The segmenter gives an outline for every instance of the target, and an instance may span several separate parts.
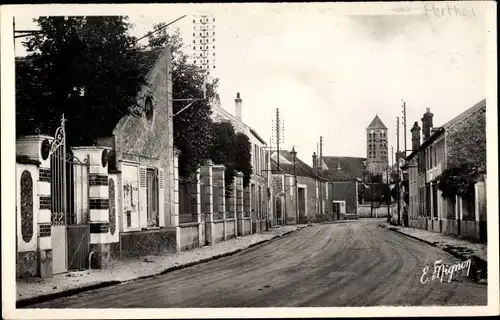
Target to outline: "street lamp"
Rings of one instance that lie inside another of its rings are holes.
[[[298,186],[297,182],[296,165],[296,159],[297,153],[294,148],[293,146],[291,152],[291,154],[293,158],[293,167],[294,177],[295,195],[296,223],[297,225],[299,221],[298,212]]]

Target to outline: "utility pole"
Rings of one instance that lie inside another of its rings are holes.
[[[296,224],[299,224],[298,202],[298,184],[296,170],[296,163],[297,153],[294,148],[294,146],[293,145],[291,153],[293,157],[293,164],[294,180],[295,198],[296,220]]]
[[[280,119],[279,108],[276,108],[276,119],[272,121],[273,126],[272,135],[273,140],[275,140],[277,148],[277,169],[279,173],[280,167],[280,146],[284,141],[284,126],[283,121],[284,120]]]
[[[324,137],[320,136],[319,149],[319,156],[318,171],[321,172],[322,168],[322,159],[323,151],[322,153],[323,142],[323,138]],[[323,198],[322,181],[320,180],[319,196],[319,200],[320,216],[321,218],[323,215]]]
[[[215,69],[215,17],[211,14],[202,14],[200,15],[195,15],[193,18],[193,63],[205,70],[208,76],[210,73],[210,69]]]
[[[403,121],[404,139],[404,152],[406,158],[407,152],[407,138],[406,133],[407,135],[406,124],[406,102],[402,100],[403,104],[402,109],[403,107],[403,112],[402,110],[403,116]]]
[[[398,221],[398,225],[400,225],[400,188],[399,163],[399,137],[399,126],[400,124],[399,117],[397,117],[397,146],[396,159],[397,177],[396,182],[397,182],[396,186],[397,194],[397,205]]]

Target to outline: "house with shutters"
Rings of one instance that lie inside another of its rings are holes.
[[[411,129],[412,143],[412,152],[406,158],[402,169],[407,172],[409,181],[409,192],[408,223],[410,227],[423,229],[482,241],[486,241],[486,174],[480,175],[474,185],[474,194],[467,197],[456,196],[455,199],[446,199],[442,197],[442,193],[437,186],[437,177],[450,166],[450,152],[469,152],[462,149],[462,145],[452,142],[458,135],[462,135],[466,127],[473,125],[479,121],[484,123],[486,115],[486,101],[484,99],[439,127],[433,127],[433,115],[428,107],[422,118],[422,128],[416,121]],[[478,141],[486,140],[478,137],[472,137]],[[461,138],[456,141],[466,141]],[[457,147],[460,150],[452,150]]]

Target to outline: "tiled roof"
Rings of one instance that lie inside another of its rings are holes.
[[[352,177],[349,173],[342,169],[333,168],[335,169],[325,170],[322,171],[322,175],[329,181],[347,181],[356,180],[356,178]]]
[[[486,99],[483,99],[472,107],[463,112],[446,123],[440,127],[436,127],[434,132],[432,133],[430,137],[423,141],[419,148],[420,149],[415,150],[409,155],[404,159],[409,162],[419,151],[424,149],[438,138],[442,134],[447,130],[462,121],[466,119],[470,116],[476,112],[483,110],[485,113],[486,107]]]
[[[377,114],[370,124],[367,129],[387,129],[387,127],[386,127],[378,116]]]
[[[486,110],[486,99],[483,99],[472,107],[463,112],[446,123],[442,126],[445,130],[448,129],[458,123],[467,118],[474,113],[482,109]]]
[[[156,62],[165,48],[153,48],[155,49],[140,51],[139,53],[141,56],[139,67],[140,71],[143,76],[147,76],[149,72],[154,66]]]
[[[338,167],[345,173],[352,178],[357,179],[357,178],[362,179],[363,177],[363,171],[364,163],[368,159],[357,157],[345,157],[327,156],[323,156],[323,162],[327,167],[324,172],[334,170],[338,171]]]
[[[280,171],[278,172],[292,175],[294,174],[293,157],[289,151],[284,150],[280,150]],[[295,168],[297,176],[304,177],[308,177],[313,179],[317,179],[326,180],[325,178],[315,173],[315,170],[297,157],[297,163]],[[276,152],[274,152],[271,161],[271,168],[273,173],[277,173],[277,162],[275,159]],[[284,157],[287,161],[281,161]]]

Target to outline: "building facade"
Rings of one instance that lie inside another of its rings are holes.
[[[275,217],[275,224],[281,225],[324,221],[332,218],[328,214],[328,206],[330,198],[328,193],[327,182],[318,172],[315,168],[310,167],[296,156],[294,165],[294,157],[292,153],[286,150],[279,150],[279,169],[278,166],[278,152],[274,151],[271,155],[272,169],[272,179],[273,181],[272,194]],[[296,184],[295,177],[297,178]]]
[[[242,100],[239,92],[235,100],[235,110],[234,115],[226,110],[218,103],[212,104],[212,117],[214,121],[229,121],[234,127],[236,132],[244,133],[249,138],[252,148],[252,164],[253,172],[251,177],[249,186],[244,190],[244,209],[245,215],[251,217],[252,233],[263,231],[270,227],[269,223],[274,220],[272,217],[273,212],[271,202],[271,192],[270,188],[271,172],[271,165],[270,156],[267,143],[258,133],[244,122],[242,116]]]
[[[485,175],[480,176],[474,187],[475,189],[474,196],[469,198],[457,196],[453,200],[442,198],[442,193],[437,186],[437,177],[446,169],[450,167],[450,138],[456,134],[461,134],[461,129],[472,119],[485,116],[486,100],[482,101],[451,120],[440,127],[434,128],[432,121],[433,115],[428,108],[422,119],[422,128],[423,140],[420,145],[420,128],[416,121],[411,129],[412,139],[412,152],[407,158],[403,169],[408,171],[409,187],[409,204],[408,208],[409,226],[417,228],[479,240],[484,240],[486,234]]]

